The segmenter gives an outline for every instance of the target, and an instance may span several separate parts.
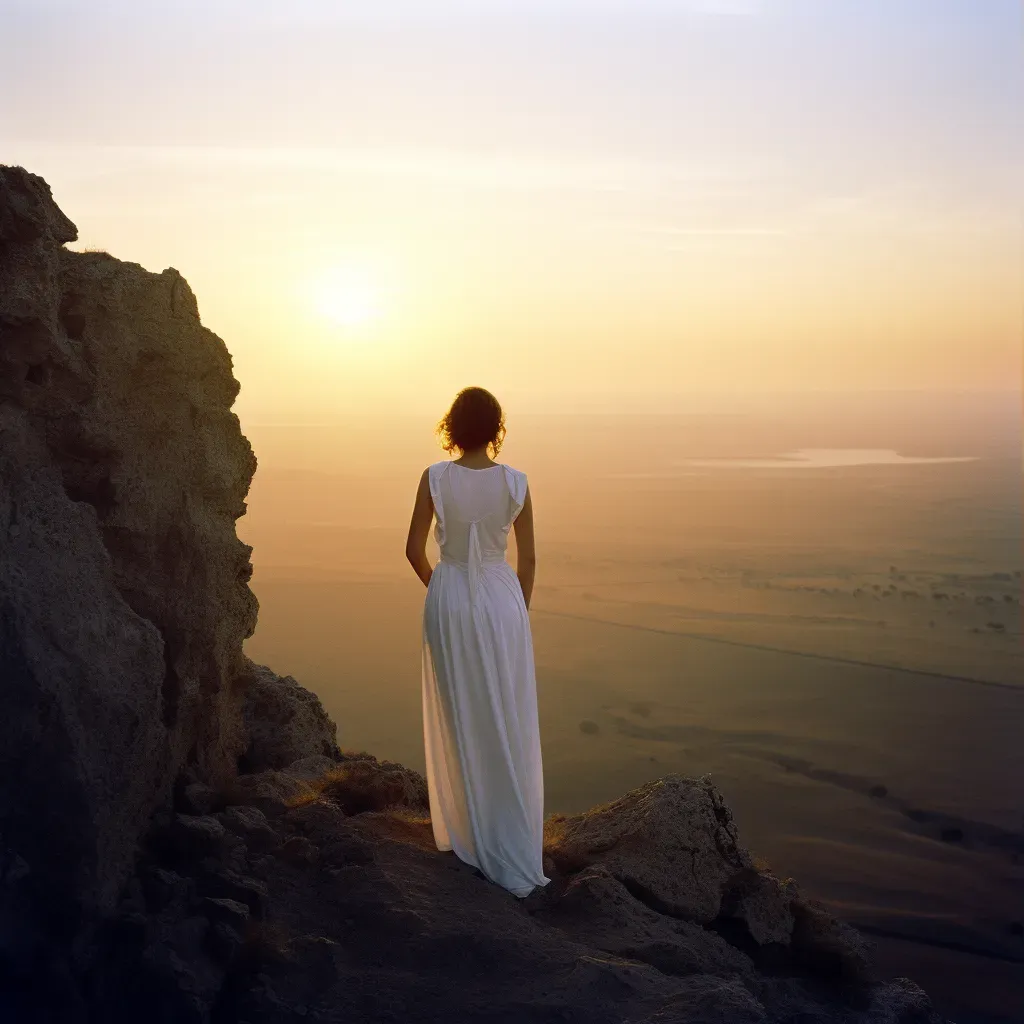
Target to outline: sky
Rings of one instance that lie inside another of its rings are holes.
[[[667,409],[750,396],[886,390],[1006,390],[1020,387],[1024,265],[1024,28],[1019,0],[291,0],[180,0],[176,3],[0,0],[0,163],[20,164],[44,177],[81,234],[74,248],[100,248],[155,272],[176,266],[196,291],[203,321],[229,344],[242,390],[235,411],[259,421],[372,411],[440,413],[460,386],[482,384],[509,406],[528,411]]]

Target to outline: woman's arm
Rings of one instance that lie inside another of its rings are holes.
[[[530,605],[535,576],[536,562],[532,498],[529,486],[527,486],[523,505],[514,522],[514,527],[517,550],[517,573],[527,609]]]
[[[417,575],[428,586],[433,570],[426,556],[426,545],[434,512],[429,486],[428,470],[424,470],[421,476],[415,498],[406,547],[406,556]]]

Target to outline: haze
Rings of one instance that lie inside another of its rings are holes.
[[[1006,389],[1019,383],[1022,261],[1021,7],[1013,0],[743,0],[480,2],[187,2],[173,5],[7,0],[0,4],[0,89],[18,102],[0,105],[2,158],[42,173],[79,222],[81,247],[103,248],[157,271],[173,264],[199,294],[204,321],[229,341],[243,389],[237,408],[243,419],[304,418],[395,403],[433,416],[464,382],[491,383],[512,408],[529,411],[677,408],[681,390],[701,396],[841,389]],[[361,281],[331,297],[330,276]]]

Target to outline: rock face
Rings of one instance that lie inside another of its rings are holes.
[[[238,390],[224,343],[200,324],[194,296],[175,270],[152,274],[103,254],[65,251],[75,232],[40,179],[17,167],[0,171],[0,1019],[29,1023],[275,1024],[289,1020],[631,1024],[939,1024],[925,994],[909,981],[876,982],[862,937],[749,860],[724,799],[711,782],[669,775],[580,816],[552,816],[546,824],[547,887],[520,901],[433,844],[425,779],[403,766],[337,748],[336,729],[312,693],[243,657],[242,645],[257,621],[248,549],[234,534],[256,461],[230,408]]]
[[[0,685],[0,842],[4,859],[17,867],[0,900],[0,949],[20,942],[18,921],[40,920],[41,907],[62,920],[111,908],[132,865],[139,834],[153,812],[189,784],[220,785],[236,773],[238,759],[250,744],[244,713],[245,688],[254,671],[242,654],[242,642],[255,629],[257,602],[248,587],[250,550],[234,533],[257,461],[230,408],[239,389],[224,342],[200,324],[195,297],[176,270],[154,274],[101,253],[74,253],[62,247],[78,233],[54,203],[46,182],[20,168],[0,167]],[[270,702],[276,677],[264,671],[259,687],[263,704]],[[291,753],[301,749],[299,724],[288,740]]]

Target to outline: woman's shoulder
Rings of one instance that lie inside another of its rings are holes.
[[[442,459],[428,465],[424,472],[431,481],[436,480],[445,469],[453,464],[453,460],[449,459]],[[514,480],[525,481],[527,478],[527,473],[523,470],[506,463],[495,463],[495,467],[500,466],[506,475]]]
[[[438,484],[443,467],[448,464],[448,460],[439,460],[428,465],[422,475],[427,479],[430,490],[433,493]]]

